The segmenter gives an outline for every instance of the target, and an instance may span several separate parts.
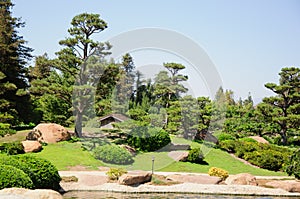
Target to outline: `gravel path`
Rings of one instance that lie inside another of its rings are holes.
[[[75,176],[79,179],[78,182],[61,183],[62,188],[66,191],[106,191],[113,192],[136,193],[190,193],[213,194],[248,195],[275,196],[296,196],[300,197],[300,193],[291,193],[281,189],[274,189],[261,187],[257,186],[243,185],[220,185],[188,183],[179,184],[168,186],[157,186],[149,185],[145,184],[137,186],[130,186],[120,185],[116,183],[107,183],[108,180],[105,172],[97,171],[60,171],[60,176]],[[163,175],[180,174],[184,175],[187,173],[170,172],[154,172],[157,174]],[[195,175],[206,175],[204,174],[192,174]],[[272,179],[277,178],[275,175]]]

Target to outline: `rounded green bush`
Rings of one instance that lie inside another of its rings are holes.
[[[60,187],[59,182],[60,184],[61,178],[58,172],[57,168],[49,161],[44,159],[29,155],[19,155],[15,157],[21,162],[25,164],[29,167],[27,170],[28,172],[28,169],[30,173],[28,173],[29,176],[33,182],[35,186],[35,188],[44,189],[51,189],[58,190]]]
[[[103,161],[103,162],[115,164],[131,164],[133,161],[132,155],[125,149],[114,144],[112,144],[110,145],[98,146],[94,149],[93,153],[95,158]]]
[[[29,155],[25,155],[11,156],[1,155],[0,158],[0,164],[13,166],[21,170],[29,176],[33,183],[35,188],[47,189],[51,189],[58,190],[60,186],[59,187],[59,183],[61,179],[55,166],[52,165],[49,161]]]
[[[169,134],[164,130],[160,128],[151,127],[145,126],[139,126],[134,128],[133,128],[130,134],[127,139],[128,144],[136,149],[147,152],[159,150],[171,142],[171,140]]]
[[[0,189],[7,188],[15,187],[24,188],[33,188],[34,186],[32,181],[27,174],[26,174],[21,170],[9,165],[0,165]]]
[[[199,149],[201,148],[195,148],[191,150],[190,149],[187,159],[188,162],[197,163],[202,163],[203,161],[204,156],[201,150]]]

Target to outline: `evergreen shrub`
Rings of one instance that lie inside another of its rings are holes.
[[[102,146],[98,146],[93,150],[93,154],[95,158],[103,161],[103,162],[115,164],[130,164],[133,162],[133,158],[131,154],[125,149],[114,144],[109,144]]]

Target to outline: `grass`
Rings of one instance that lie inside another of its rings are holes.
[[[236,159],[229,154],[221,150],[212,148],[204,148],[201,144],[173,136],[171,136],[172,143],[183,144],[190,144],[192,148],[200,147],[201,149],[205,149],[204,152],[206,155],[204,160],[209,164],[207,165],[203,165],[186,162],[176,162],[168,156],[168,152],[159,152],[139,153],[134,158],[134,163],[131,165],[121,165],[105,164],[93,157],[89,151],[84,151],[81,147],[81,143],[76,143],[62,142],[55,144],[49,144],[43,147],[42,151],[38,153],[34,153],[35,156],[44,158],[50,161],[60,170],[69,170],[71,167],[80,165],[92,170],[97,170],[98,166],[119,167],[129,170],[145,170],[152,171],[152,159],[154,156],[154,170],[157,171],[190,172],[201,173],[208,173],[209,167],[218,167],[227,170],[229,174],[246,173],[250,173],[254,175],[265,176],[287,176],[287,173],[268,171],[268,170],[256,168],[245,164]],[[18,141],[24,140],[29,130],[24,131],[19,131],[18,133],[11,136],[0,138],[0,143]]]
[[[87,151],[82,150],[81,145],[80,143],[75,143],[61,142],[59,143],[53,144],[49,144],[46,146],[44,146],[42,151],[38,153],[34,153],[35,156],[43,158],[48,160],[54,164],[57,168],[59,170],[69,170],[69,167],[78,166],[78,165],[86,167],[91,170],[97,170],[98,167],[103,165],[101,161],[94,159],[92,155]]]
[[[0,138],[0,143],[11,142],[17,142],[22,141],[26,139],[26,137],[30,131],[31,130],[21,130],[23,131],[19,131],[15,134],[9,136],[1,137]]]

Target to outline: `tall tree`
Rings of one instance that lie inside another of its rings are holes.
[[[299,135],[300,125],[300,68],[291,67],[289,68],[282,68],[280,74],[279,72],[280,77],[279,84],[271,83],[264,84],[266,85],[264,86],[274,92],[277,96],[267,97],[263,99],[263,103],[259,104],[258,109],[264,117],[266,122],[268,122],[273,128],[274,133],[281,135],[283,145],[287,145],[288,137],[293,134]]]
[[[31,108],[30,105],[30,99],[28,94],[26,90],[28,86],[26,79],[26,70],[25,66],[27,62],[31,57],[32,49],[25,46],[26,41],[18,33],[17,29],[23,27],[24,23],[21,22],[19,18],[12,17],[11,9],[13,5],[10,0],[0,0],[0,67],[1,77],[0,84],[13,85],[16,89],[6,89],[6,93],[2,91],[0,95],[0,99],[2,99],[6,102],[1,104],[2,107],[7,105],[12,110],[14,118],[11,122],[13,121],[14,124],[21,122],[29,122],[30,118],[29,116]]]
[[[62,45],[66,47],[59,52],[60,57],[68,62],[73,61],[73,65],[69,67],[65,64],[62,64],[60,68],[65,71],[74,76],[75,82],[73,89],[73,106],[75,114],[75,132],[77,136],[82,137],[82,125],[84,112],[91,108],[90,102],[92,97],[92,93],[94,92],[99,80],[99,76],[103,73],[103,59],[105,55],[109,54],[108,50],[112,47],[107,43],[103,43],[97,42],[92,39],[93,35],[101,32],[107,28],[107,23],[101,19],[99,14],[93,14],[83,13],[74,17],[71,22],[71,28],[67,29],[70,35],[71,36],[59,42]],[[97,58],[93,58],[93,56],[97,56]]]
[[[186,93],[188,89],[184,87],[182,83],[183,82],[187,81],[188,77],[179,73],[179,72],[185,68],[185,66],[181,64],[177,63],[163,63],[164,67],[171,73],[170,77],[167,71],[160,71],[157,75],[155,79],[155,88],[154,95],[156,95],[157,101],[159,103],[165,107],[166,108],[168,108],[170,104],[169,102],[173,100],[175,100],[179,98],[181,93]]]

